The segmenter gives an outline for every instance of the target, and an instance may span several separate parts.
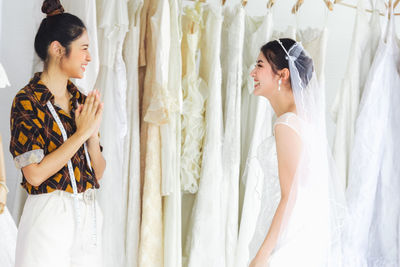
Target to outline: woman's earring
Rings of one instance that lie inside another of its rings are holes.
[[[278,83],[279,87],[278,85],[278,91],[282,90],[281,89],[281,79],[279,79]]]

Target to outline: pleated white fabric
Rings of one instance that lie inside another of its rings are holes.
[[[143,4],[143,0],[134,0],[128,2],[128,13],[130,21],[129,26],[129,31],[126,36],[123,51],[123,58],[126,63],[127,79],[127,134],[125,141],[124,152],[123,179],[127,181],[127,205],[125,244],[126,266],[133,267],[138,266],[138,256],[140,232],[141,196],[140,163],[140,127],[139,104],[139,70],[138,65],[140,34],[140,15]]]
[[[168,74],[168,93],[171,101],[168,107],[169,119],[168,123],[160,126],[161,131],[162,167],[162,180],[163,210],[164,234],[164,267],[169,267],[182,266],[182,246],[181,225],[182,221],[181,210],[181,189],[180,170],[181,122],[182,100],[182,87],[181,83],[182,73],[181,42],[182,37],[180,20],[181,0],[169,0],[170,18],[170,44]]]
[[[222,196],[223,204],[226,208],[224,210],[225,224],[223,224],[225,233],[225,242],[226,266],[233,266],[238,234],[239,200],[240,153],[241,110],[242,79],[243,71],[242,67],[243,63],[243,48],[245,24],[245,10],[241,3],[233,7],[226,6],[223,13],[224,18],[222,30],[221,44],[221,48],[222,90],[224,125],[223,148],[222,157],[223,161],[224,187]]]

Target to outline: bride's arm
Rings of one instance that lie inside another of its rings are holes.
[[[296,171],[300,156],[301,150],[301,140],[297,133],[293,129],[286,125],[282,124],[276,124],[275,131],[276,145],[278,161],[278,168],[281,192],[281,199],[274,216],[269,230],[265,239],[253,261],[249,266],[258,266],[258,264],[265,264],[276,245],[281,227],[283,218],[288,201],[292,183]]]

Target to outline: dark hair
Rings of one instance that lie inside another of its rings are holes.
[[[277,71],[285,68],[289,68],[288,58],[286,53],[282,47],[276,39],[267,43],[261,47],[261,51],[271,66],[274,73],[277,74]],[[314,70],[313,63],[312,59],[302,50],[299,56],[297,57],[302,59],[302,64],[306,67],[299,70],[299,74],[302,81],[306,87],[311,78],[313,70]],[[288,38],[281,38],[279,40],[285,48],[287,52],[296,42],[295,40]]]
[[[42,12],[47,14],[47,17],[43,19],[36,35],[34,44],[35,50],[39,57],[45,62],[48,60],[48,46],[54,41],[58,41],[66,50],[66,56],[68,56],[70,52],[70,43],[79,38],[86,29],[84,23],[77,17],[68,13],[64,13],[64,10],[59,0],[44,0],[42,7]]]

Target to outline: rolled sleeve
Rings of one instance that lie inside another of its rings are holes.
[[[31,164],[38,163],[40,163],[44,157],[44,150],[42,149],[35,149],[37,150],[32,150],[24,153],[14,158],[14,162],[16,167],[19,169],[20,169]]]

